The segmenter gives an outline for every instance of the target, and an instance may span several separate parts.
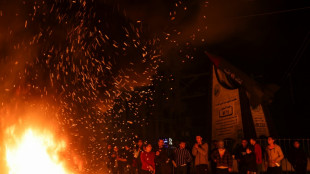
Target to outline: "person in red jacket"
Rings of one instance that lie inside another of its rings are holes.
[[[155,163],[154,161],[155,157],[155,153],[150,151],[152,150],[152,148],[151,144],[147,144],[145,151],[141,152],[141,155],[142,169],[141,173],[144,174],[155,174]]]
[[[251,138],[250,140],[250,144],[254,147],[254,151],[256,158],[257,170],[257,174],[260,174],[262,170],[262,150],[260,145],[256,143],[256,139],[255,138]]]

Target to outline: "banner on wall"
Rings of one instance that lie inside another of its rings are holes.
[[[220,71],[213,68],[213,73],[212,96],[212,139],[216,140],[228,138],[237,139],[243,137],[243,131],[241,115],[240,99],[239,94],[239,89],[228,89],[223,87],[219,82],[216,76],[215,71]]]
[[[267,123],[265,117],[264,111],[262,106],[260,105],[255,108],[249,108],[251,109],[251,113],[253,120],[256,133],[257,138],[258,137],[263,136],[269,136],[269,131]]]
[[[247,102],[240,100],[240,94],[239,87],[234,84],[225,74],[224,72],[217,68],[213,67],[212,90],[212,140],[226,139],[226,138],[238,140],[244,137],[244,126],[251,126],[249,125],[243,125],[242,120],[242,109],[247,109],[251,111],[249,116],[253,123],[255,131],[257,137],[264,136],[269,136],[269,131],[264,112],[262,105],[259,105],[255,108],[241,108],[241,102]]]

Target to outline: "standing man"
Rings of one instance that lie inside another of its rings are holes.
[[[164,143],[163,139],[159,139],[158,144],[158,148],[156,150],[155,162],[156,166],[156,173],[159,174],[170,174],[172,173],[171,158],[170,160],[168,149],[164,147]]]
[[[269,144],[266,149],[266,153],[265,157],[268,159],[266,160],[268,163],[267,174],[282,174],[281,161],[284,157],[283,153],[281,149],[281,147],[274,143],[275,139],[273,137],[269,136],[268,139],[268,144]]]
[[[186,143],[183,141],[181,141],[178,148],[174,150],[174,160],[172,162],[175,168],[175,174],[186,174],[187,172],[187,164],[191,162],[192,160],[192,158],[190,152],[184,147],[186,147]]]
[[[216,172],[217,166],[217,165],[214,161],[213,159],[212,161],[211,156],[208,158],[210,158],[211,172],[214,173]],[[212,154],[216,151],[218,150],[218,141],[217,140],[213,140],[213,148],[210,153],[210,154]]]
[[[133,165],[132,163],[133,170],[135,174],[141,174],[141,169],[142,165],[140,156],[142,151],[143,151],[143,142],[142,140],[138,140],[136,147],[134,148],[133,155]]]
[[[294,169],[296,174],[306,174],[307,170],[307,156],[305,152],[300,148],[300,143],[298,141],[294,141],[293,148],[290,152],[288,158],[289,161],[292,165]]]
[[[113,157],[115,162],[114,163],[113,170],[112,170],[113,172],[111,173],[116,174],[124,174],[125,172],[124,170],[127,163],[126,154],[125,155],[124,151],[120,151],[116,145],[114,148],[114,154],[111,156]]]
[[[255,138],[251,138],[250,140],[250,144],[254,147],[254,153],[256,157],[257,170],[257,174],[260,174],[262,170],[262,150],[260,145],[258,144],[257,143]]]
[[[195,165],[196,173],[199,174],[207,174],[208,172],[208,144],[202,142],[202,138],[199,134],[197,137],[196,135],[196,141],[197,143],[193,146],[192,153],[194,157],[195,155]]]
[[[246,154],[246,150],[248,146],[248,143],[246,139],[242,139],[241,144],[241,146],[238,146],[235,153],[235,157],[237,160],[238,164],[238,168],[239,174],[247,174],[247,168],[245,158]]]
[[[211,159],[213,160],[216,165],[216,167],[215,174],[229,174],[229,172],[232,172],[233,160],[231,154],[226,150],[224,144],[224,140],[223,142],[222,140],[218,142],[218,146],[217,150],[214,150],[211,155]]]

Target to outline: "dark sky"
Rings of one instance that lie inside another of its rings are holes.
[[[279,136],[286,137],[305,137],[309,135],[310,131],[307,127],[310,121],[308,107],[310,103],[308,99],[310,96],[308,91],[310,71],[308,69],[307,63],[310,53],[309,37],[310,27],[309,19],[310,15],[310,2],[305,0],[299,1],[293,1],[243,0],[234,1],[222,0],[209,0],[207,8],[201,8],[205,1],[195,1],[187,2],[188,11],[180,14],[180,18],[172,24],[168,21],[169,17],[168,12],[171,8],[171,3],[162,1],[144,1],[134,0],[131,5],[124,5],[129,17],[133,20],[141,20],[145,22],[149,28],[150,33],[160,33],[165,29],[169,30],[174,27],[180,30],[184,33],[183,38],[186,43],[186,33],[195,33],[195,30],[202,25],[206,24],[208,28],[207,31],[198,36],[207,40],[203,43],[193,43],[199,48],[205,48],[211,52],[222,57],[264,85],[271,84],[277,84],[280,88],[275,95],[274,101],[269,107],[271,116]],[[206,16],[206,22],[199,23],[201,16]],[[182,39],[177,40],[182,42]]]
[[[307,109],[310,103],[308,99],[310,96],[308,91],[309,87],[309,78],[310,72],[307,67],[307,60],[310,55],[309,51],[310,46],[309,39],[310,25],[307,20],[310,15],[309,2],[303,1],[299,1],[298,3],[285,1],[243,1],[243,3],[252,4],[257,4],[252,6],[252,10],[237,16],[234,21],[241,26],[236,28],[240,31],[233,33],[218,43],[210,44],[211,48],[218,54],[222,56],[233,64],[241,69],[261,83],[266,84],[274,83],[280,86],[279,90],[276,94],[273,102],[269,107],[271,116],[279,136],[286,137],[308,137],[310,130],[307,128],[309,123],[309,113]],[[241,12],[245,9],[240,8]]]
[[[256,6],[250,11],[237,17],[236,22],[240,23],[242,32],[236,32],[217,44],[211,44],[211,47],[218,53],[261,83],[266,84],[274,83],[280,86],[279,90],[276,94],[273,102],[269,107],[271,116],[279,136],[286,137],[305,137],[309,135],[310,131],[307,127],[309,122],[308,112],[307,109],[310,103],[308,99],[310,95],[307,91],[309,88],[309,78],[310,72],[307,68],[307,60],[310,54],[309,52],[310,48],[309,42],[310,26],[307,20],[310,15],[309,2],[301,1],[295,4],[291,1],[272,1],[272,3],[268,1],[243,1],[252,4],[256,3],[261,5]]]

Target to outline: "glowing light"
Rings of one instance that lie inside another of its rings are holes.
[[[7,134],[9,134],[10,138],[9,142],[6,145],[6,159],[9,170],[9,174],[68,174],[64,167],[64,164],[60,161],[59,156],[60,151],[64,150],[65,146],[65,142],[55,142],[53,135],[49,132],[43,132],[35,131],[31,129],[26,130],[24,134],[20,137],[16,136],[14,130],[7,130]]]

